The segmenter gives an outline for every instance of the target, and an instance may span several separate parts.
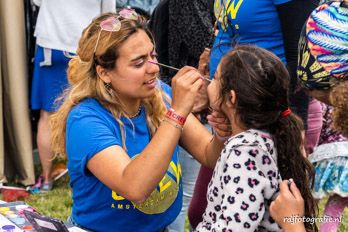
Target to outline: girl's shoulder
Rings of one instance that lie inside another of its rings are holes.
[[[253,129],[249,129],[247,130],[242,132],[229,138],[226,143],[226,147],[231,148],[241,146],[256,146],[267,151],[274,147],[274,143],[271,135],[268,133],[264,131]]]
[[[235,154],[240,157],[247,157],[253,159],[256,163],[261,162],[261,164],[265,163],[269,164],[273,163],[277,164],[277,152],[271,135],[267,132],[253,129],[249,129],[232,137],[227,141],[224,149],[222,154],[227,154],[226,159],[230,157],[228,154]]]

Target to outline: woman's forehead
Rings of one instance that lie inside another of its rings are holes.
[[[144,30],[139,30],[128,38],[120,47],[119,50],[120,58],[121,56],[123,57],[130,60],[134,59],[139,56],[147,54],[152,51],[154,50],[154,46],[151,40]]]

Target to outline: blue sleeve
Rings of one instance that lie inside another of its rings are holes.
[[[278,5],[286,3],[291,1],[293,0],[273,0],[273,4],[276,5]]]
[[[113,145],[117,145],[121,146],[121,138],[114,133],[112,131],[111,127],[106,120],[101,117],[96,113],[91,110],[82,109],[78,110],[74,110],[70,113],[67,121],[66,136],[66,147],[68,159],[71,166],[75,171],[85,175],[90,174],[86,168],[87,162],[96,154],[106,148]]]

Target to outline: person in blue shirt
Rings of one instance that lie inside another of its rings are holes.
[[[283,34],[282,36],[281,26],[276,6],[289,1],[289,0],[259,0],[256,5],[254,1],[242,0],[217,0],[215,3],[215,11],[219,20],[218,27],[218,33],[211,51],[210,70],[210,75],[213,77],[215,73],[217,66],[223,55],[233,48],[234,44],[247,44],[256,45],[271,51],[277,55],[285,64],[286,62],[284,51]]]
[[[290,96],[291,106],[299,115],[307,126],[307,117],[308,99],[304,92],[300,92],[296,91],[297,46],[302,27],[311,12],[318,4],[318,0],[261,0],[256,2],[252,0],[215,0],[215,12],[218,22],[218,32],[211,50],[210,63],[210,76],[213,78],[218,64],[223,56],[237,44],[254,45],[268,50],[272,52],[276,55],[286,64],[291,76]],[[292,16],[296,13],[296,17]]]
[[[132,10],[125,9],[116,14],[105,14],[97,18],[83,31],[76,54],[69,63],[68,78],[71,85],[62,99],[63,103],[57,112],[51,117],[52,133],[52,146],[57,155],[67,156],[73,204],[70,222],[88,230],[97,231],[161,231],[174,220],[179,213],[182,205],[181,167],[177,155],[179,143],[192,154],[200,162],[211,167],[215,165],[224,144],[224,137],[230,135],[231,128],[226,118],[215,113],[216,134],[212,135],[191,113],[195,97],[203,82],[201,74],[192,67],[183,67],[172,80],[172,89],[158,79],[159,67],[152,62],[157,62],[154,43],[145,21]]]

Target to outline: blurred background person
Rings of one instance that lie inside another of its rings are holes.
[[[36,24],[34,35],[36,39],[37,48],[35,56],[32,84],[31,103],[32,110],[40,110],[40,117],[38,122],[37,137],[37,143],[42,169],[42,177],[39,178],[35,187],[39,188],[43,191],[47,191],[51,190],[53,184],[51,170],[52,172],[52,162],[54,155],[51,150],[50,142],[51,132],[49,126],[49,116],[56,111],[58,106],[54,101],[68,86],[66,71],[69,59],[64,53],[75,53],[78,44],[78,40],[84,27],[88,25],[93,18],[104,12],[116,12],[116,4],[114,0],[103,0],[99,1],[91,0],[76,0],[72,1],[60,0],[34,0],[35,4],[40,7]]]

